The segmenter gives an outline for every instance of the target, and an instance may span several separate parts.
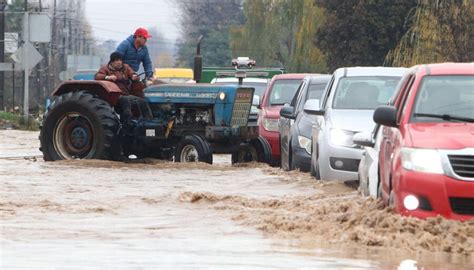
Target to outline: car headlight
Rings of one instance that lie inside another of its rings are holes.
[[[272,119],[264,118],[263,121],[263,126],[265,130],[273,132],[278,132],[279,130],[279,119]]]
[[[311,154],[311,147],[312,147],[311,143],[311,139],[307,138],[303,136],[298,136],[298,142],[300,147],[305,149],[308,154]]]
[[[331,143],[335,145],[342,146],[352,147],[354,145],[353,140],[353,138],[354,132],[347,131],[339,129],[331,129],[329,135]]]
[[[402,167],[407,170],[413,171],[430,173],[439,174],[444,174],[440,155],[438,151],[433,149],[425,149],[405,148],[401,148],[401,157]]]

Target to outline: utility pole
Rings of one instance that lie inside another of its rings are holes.
[[[0,0],[0,63],[4,63],[5,57],[5,14],[4,9],[5,9],[7,5],[6,0]],[[4,71],[0,71],[0,110],[3,110],[5,106],[4,101],[5,86],[4,79]]]
[[[25,68],[24,69],[24,82],[23,111],[23,118],[25,121],[25,123],[28,119],[29,115],[29,71],[30,71],[28,67],[28,56],[26,48],[26,44],[29,43],[29,23],[28,4],[27,0],[25,0],[25,11],[24,15],[23,42],[23,47],[24,45],[23,54],[23,64]]]

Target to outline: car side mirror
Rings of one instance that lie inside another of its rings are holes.
[[[373,115],[373,119],[375,123],[386,126],[393,127],[398,127],[397,122],[397,110],[395,107],[391,106],[379,106],[375,111]]]
[[[325,111],[320,109],[320,103],[319,99],[310,99],[308,100],[307,100],[303,108],[305,113],[312,115],[324,115],[325,113]]]
[[[252,106],[256,106],[259,110],[260,108],[260,97],[258,95],[254,95],[253,97]]]
[[[353,136],[353,140],[354,144],[356,144],[362,146],[370,147],[374,147],[375,144],[372,138],[372,134],[367,132],[359,132],[361,133],[357,133]]]
[[[284,106],[286,107],[282,107],[280,111],[280,116],[285,118],[292,119],[296,119],[295,110],[294,112],[294,107],[288,106]]]

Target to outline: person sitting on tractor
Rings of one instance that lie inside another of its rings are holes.
[[[152,62],[146,45],[147,39],[152,37],[145,28],[138,28],[133,35],[130,36],[125,40],[120,43],[116,50],[116,51],[124,56],[123,62],[128,65],[136,72],[139,72],[140,64],[144,64],[143,65],[147,80],[152,80],[153,78]]]
[[[131,124],[129,123],[133,116],[132,111],[132,107],[137,109],[142,117],[149,119],[152,118],[151,110],[145,100],[136,96],[130,95],[130,82],[140,80],[137,75],[129,65],[123,63],[123,56],[119,53],[115,52],[110,55],[110,60],[108,64],[102,66],[96,74],[95,76],[95,80],[104,80],[113,82],[121,89],[122,93],[119,98],[117,106],[120,112],[122,124],[123,123]]]

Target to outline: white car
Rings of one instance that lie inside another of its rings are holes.
[[[378,198],[378,187],[379,183],[378,170],[378,158],[380,146],[382,139],[382,128],[380,125],[376,125],[375,130],[371,133],[364,132],[355,134],[353,138],[354,144],[364,147],[365,150],[362,155],[358,170],[359,178],[359,191],[365,196],[370,196],[374,198]]]

